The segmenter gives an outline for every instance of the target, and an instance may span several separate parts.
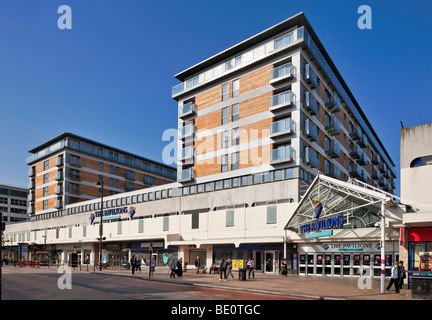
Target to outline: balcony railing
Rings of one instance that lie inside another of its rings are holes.
[[[305,164],[310,165],[313,167],[318,168],[319,166],[318,153],[310,148],[311,147],[306,147],[304,150],[304,156],[303,160]]]
[[[358,178],[362,177],[362,172],[361,168],[358,164],[352,163],[350,163],[349,166],[349,173],[352,177],[356,177]]]
[[[313,89],[318,87],[318,77],[314,69],[310,64],[306,64],[304,67],[304,78],[305,82],[309,84]]]
[[[194,156],[194,147],[192,146],[188,146],[190,147],[183,148],[181,152],[181,160],[185,160],[192,159]]]
[[[339,135],[340,133],[340,123],[336,116],[332,115],[331,116],[327,115],[325,117],[325,130],[327,130],[330,135]]]
[[[304,130],[303,132],[306,137],[313,141],[318,141],[319,139],[319,133],[318,128],[310,119],[306,119],[304,125]]]
[[[331,158],[335,158],[340,157],[340,148],[339,143],[335,141],[328,138],[326,138],[325,141],[325,153]]]
[[[349,131],[350,138],[356,141],[360,140],[362,137],[362,132],[360,127],[358,126],[355,127],[351,125],[350,124]]]
[[[325,175],[338,179],[340,179],[340,171],[339,167],[332,165],[329,167],[325,167]]]
[[[361,148],[358,147],[357,144],[353,143],[350,143],[349,148],[349,154],[353,159],[357,159],[361,157]]]
[[[271,163],[273,164],[275,163],[290,162],[294,161],[296,156],[296,152],[294,148],[292,148],[290,144],[286,146],[282,146],[277,148],[278,149],[271,150]]]
[[[285,107],[289,106],[293,106],[295,103],[295,94],[290,91],[287,91],[280,93],[271,97],[270,98],[270,111]]]
[[[193,168],[189,168],[178,172],[178,176],[177,178],[178,182],[185,182],[190,181],[194,179],[194,170]]]
[[[328,95],[325,96],[325,105],[329,110],[332,113],[338,112],[340,109],[341,105],[341,101],[339,97],[336,92],[335,91],[332,98]]]
[[[288,118],[270,124],[270,137],[280,136],[281,135],[290,134],[294,133],[296,129],[296,125],[294,121],[290,118]]]
[[[190,102],[180,107],[179,108],[179,116],[180,118],[195,114],[195,103]]]
[[[276,83],[285,80],[292,80],[295,76],[296,72],[296,68],[290,63],[288,63],[281,66],[275,68],[270,71],[270,84]]]
[[[181,138],[185,138],[193,136],[195,132],[195,126],[191,124],[186,126],[181,129]]]
[[[304,96],[304,101],[303,106],[305,109],[307,111],[313,115],[315,115],[319,114],[319,107],[318,102],[315,98],[311,92],[307,91]]]

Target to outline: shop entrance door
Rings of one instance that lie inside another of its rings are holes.
[[[272,273],[276,273],[277,271],[278,252],[274,251],[265,251],[264,255],[265,257],[265,272]]]

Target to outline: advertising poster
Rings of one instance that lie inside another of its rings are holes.
[[[232,260],[233,270],[243,269],[243,260]]]

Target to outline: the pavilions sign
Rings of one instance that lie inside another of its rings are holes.
[[[344,217],[343,215],[339,215],[334,217],[321,219],[322,220],[315,221],[301,225],[299,228],[299,233],[302,234],[319,231],[322,230],[331,229],[341,227],[344,223]]]
[[[132,218],[136,211],[135,207],[131,206],[129,207],[125,206],[125,207],[103,210],[103,217],[111,216],[115,218],[119,217],[120,214],[129,213],[129,216]],[[100,217],[101,215],[101,211],[96,211],[90,215],[90,220],[92,225],[96,217]]]

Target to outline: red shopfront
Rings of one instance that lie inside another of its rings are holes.
[[[432,227],[420,227],[418,228],[409,228],[408,231],[409,258],[409,270],[419,270],[420,262],[422,254],[427,253],[432,254]]]

